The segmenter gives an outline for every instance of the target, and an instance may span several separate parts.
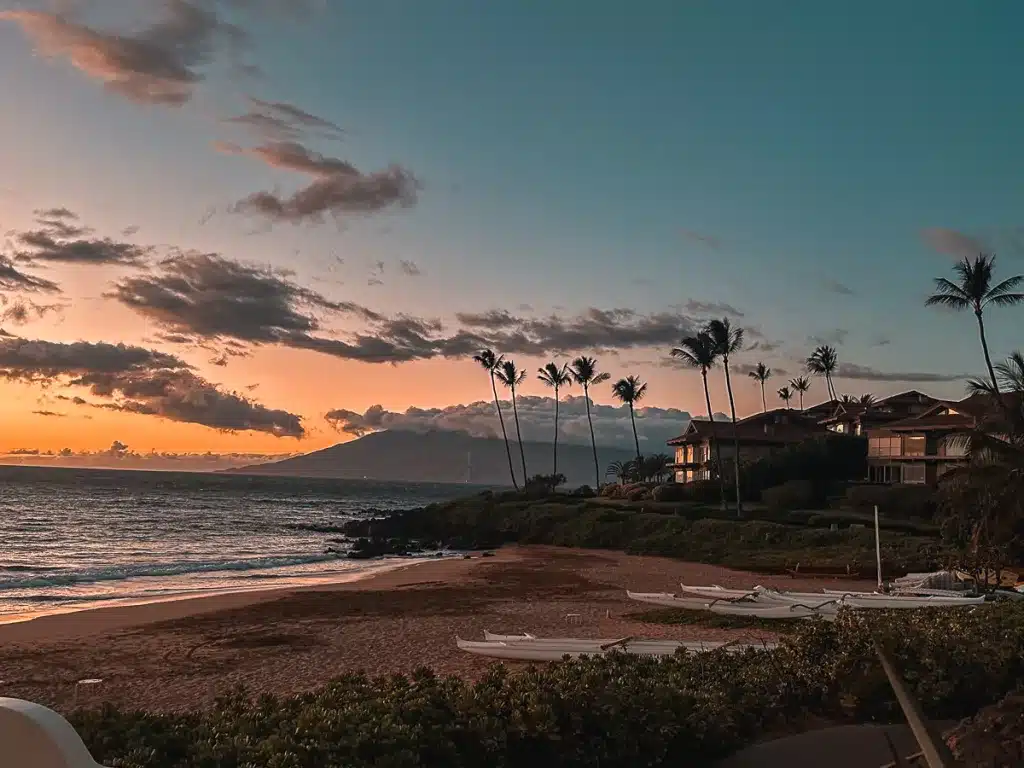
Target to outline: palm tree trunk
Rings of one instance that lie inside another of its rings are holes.
[[[555,397],[555,418],[554,429],[553,452],[553,463],[552,482],[555,482],[555,478],[557,477],[557,462],[558,430],[559,408],[559,396],[558,389],[556,386],[554,391]]]
[[[641,468],[640,465],[642,461],[639,445],[637,432],[634,415],[634,407],[632,402],[629,402],[632,427],[634,434],[634,438],[636,450],[637,462],[637,472],[639,473]]]
[[[491,380],[495,403],[504,440],[513,487],[518,491],[518,485],[516,481],[509,443],[504,423],[496,386],[495,377],[493,372],[491,372]]]
[[[521,434],[517,410],[515,388],[511,386],[511,392],[517,436],[521,456],[523,475],[524,487],[526,486],[528,477],[525,459],[525,454]]]
[[[740,449],[739,434],[736,425],[737,421],[733,393],[731,386],[731,381],[728,357],[723,358],[727,389],[730,405],[734,437],[734,465],[736,500],[736,510],[738,518],[742,516],[742,505],[740,489]]]
[[[799,399],[800,409],[802,413],[804,409],[803,402],[803,390],[799,391]]]
[[[594,460],[596,483],[596,489],[600,489],[600,470],[596,445],[596,441],[593,428],[591,414],[588,389],[588,385],[584,385],[584,394],[586,402],[586,408],[590,433],[592,441],[593,456]]]
[[[765,387],[765,382],[763,379],[761,382],[762,396],[763,412],[767,412],[766,402]]]
[[[976,310],[975,313],[978,321],[980,337],[983,349],[986,364],[991,378],[995,393],[999,398],[1000,392],[998,383],[990,357],[981,310]]]
[[[719,481],[721,497],[721,506],[723,511],[727,509],[727,504],[722,473],[721,442],[717,436],[709,392],[706,369],[702,369],[702,374],[703,382],[712,440],[714,440],[719,471]]]

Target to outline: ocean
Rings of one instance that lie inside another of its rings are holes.
[[[0,623],[37,615],[136,602],[151,602],[182,596],[343,580],[394,567],[408,559],[349,560],[338,538],[341,523],[379,511],[390,511],[450,499],[479,489],[464,485],[390,483],[360,480],[314,480],[206,474],[0,467]]]

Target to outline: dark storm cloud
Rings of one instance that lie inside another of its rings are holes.
[[[270,167],[291,171],[314,177],[311,183],[288,196],[266,191],[253,194],[235,204],[233,210],[240,213],[255,214],[277,222],[321,222],[326,214],[338,217],[353,214],[366,214],[379,212],[392,207],[412,207],[416,202],[421,185],[412,173],[399,165],[368,173],[363,172],[347,161],[324,156],[294,141],[268,142],[258,147],[247,149],[231,145],[219,145],[222,151],[254,157]]]
[[[151,254],[153,249],[105,237],[101,238],[90,237],[94,231],[90,228],[82,225],[75,214],[67,209],[62,208],[36,212],[36,228],[13,234],[12,239],[15,259],[20,262],[31,263],[62,263],[69,264],[138,266],[144,263]]]
[[[223,21],[214,2],[190,2],[186,0],[165,0],[163,17],[138,31],[130,32],[102,30],[74,20],[67,14],[23,10],[0,12],[0,20],[9,20],[18,24],[40,52],[54,58],[63,58],[82,73],[117,93],[137,102],[178,106],[190,100],[195,86],[204,79],[204,70],[220,43],[238,44],[245,38],[240,28]]]
[[[63,343],[7,337],[0,339],[0,378],[87,388],[92,395],[107,401],[93,405],[107,409],[159,417],[174,421],[198,424],[224,431],[255,430],[282,436],[303,437],[304,429],[299,416],[283,410],[275,410],[232,392],[226,392],[195,374],[186,363],[174,355],[129,345],[85,342]],[[70,398],[76,404],[87,404],[80,398]]]
[[[837,378],[843,379],[888,382],[930,383],[940,383],[960,381],[970,378],[970,374],[945,374],[925,372],[890,371],[880,371],[872,367],[853,363],[840,362]]]

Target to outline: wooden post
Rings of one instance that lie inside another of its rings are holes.
[[[893,689],[901,708],[929,768],[956,768],[957,764],[947,746],[925,717],[918,702],[907,689],[903,680],[895,669],[890,658],[875,637],[873,644],[884,671]]]
[[[878,592],[882,592],[883,583],[881,557],[880,550],[880,531],[878,505],[874,506],[874,518],[876,546],[877,581]]]

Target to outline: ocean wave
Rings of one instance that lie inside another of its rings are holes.
[[[288,523],[281,526],[288,530],[313,532],[318,533],[345,533],[344,526],[315,523]]]
[[[121,580],[142,577],[174,576],[195,573],[226,571],[244,571],[313,564],[340,559],[343,555],[336,553],[299,556],[275,556],[229,561],[200,561],[154,564],[141,564],[103,568],[24,578],[0,579],[0,592],[7,590],[70,586],[80,584]]]

